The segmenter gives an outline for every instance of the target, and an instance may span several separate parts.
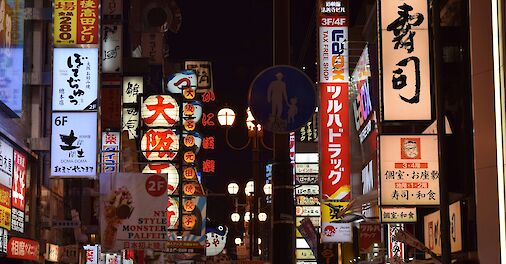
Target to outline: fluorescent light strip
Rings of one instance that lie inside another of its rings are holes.
[[[501,95],[502,93],[500,60],[501,52],[500,40],[501,34],[499,30],[499,24],[500,20],[499,13],[499,0],[492,0],[492,19],[493,41],[493,56],[494,78],[495,111],[496,131],[496,141],[498,181],[499,218],[501,263],[506,263],[506,223],[505,214],[504,166],[502,128],[502,116],[503,112],[502,107],[502,99]]]

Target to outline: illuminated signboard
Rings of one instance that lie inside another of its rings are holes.
[[[320,175],[322,190],[322,199],[346,200],[350,199],[350,157],[348,111],[348,85],[349,79],[348,58],[348,30],[347,1],[319,1],[319,65],[320,101],[319,111],[321,126],[319,133],[320,145]]]
[[[122,71],[122,25],[103,25],[102,28],[102,67],[101,69],[103,73],[121,73]]]
[[[10,145],[5,141],[1,139],[0,140],[0,158],[3,162],[0,162],[0,184],[5,186],[9,188],[9,189],[12,188],[12,178],[14,167],[14,160],[13,154],[14,156],[14,151],[11,145]]]
[[[128,133],[128,138],[131,139],[135,139],[139,136],[137,130],[139,126],[140,115],[139,111],[135,108],[128,108],[128,107],[122,109],[122,131],[127,131]]]
[[[138,95],[143,93],[143,77],[141,76],[125,76],[123,79],[123,97],[122,102],[125,103],[137,103],[138,101]]]
[[[10,237],[8,241],[7,250],[7,257],[10,258],[19,259],[30,260],[38,262],[39,260],[39,253],[40,251],[39,242],[33,240],[15,237]]]
[[[110,173],[119,172],[120,147],[120,132],[102,132],[102,150],[101,171]]]
[[[390,120],[394,121],[403,120],[431,120],[432,115],[431,94],[430,43],[428,28],[429,23],[428,1],[424,0],[409,1],[405,0],[397,1],[380,1],[381,57],[382,80],[383,120]]]
[[[79,177],[96,178],[97,145],[97,112],[53,112],[52,117],[51,156],[51,177]]]
[[[176,156],[179,149],[179,136],[176,135],[175,132],[170,129],[149,129],[143,136],[141,142],[141,149],[143,154],[147,160],[154,161],[164,161],[173,160]]]
[[[169,163],[150,163],[145,166],[142,172],[143,173],[158,173],[167,174],[167,187],[168,195],[172,195],[177,189],[179,182],[179,174],[175,166]]]
[[[93,110],[97,110],[98,82],[98,49],[94,48],[54,48],[53,71],[53,111]]]
[[[83,246],[83,248],[85,252],[85,256],[86,264],[98,264],[99,254],[99,246],[97,245],[92,246],[90,245],[85,245],[87,246]]]
[[[16,115],[20,116],[22,112],[23,61],[24,31],[24,20],[25,0],[2,0],[0,3],[0,70],[0,102]]]
[[[388,241],[387,239],[388,245],[388,257],[389,259],[397,257],[397,258],[404,259],[405,253],[405,244],[394,239],[395,234],[400,230],[404,230],[404,225],[402,224],[388,224]]]
[[[211,62],[209,61],[185,61],[185,69],[189,70],[193,70],[196,72],[197,76],[197,86],[198,92],[203,92],[212,89],[212,71]]]
[[[424,237],[425,245],[432,251],[438,255],[441,255],[441,233],[440,214],[439,210],[435,212],[428,215],[424,216]],[[459,200],[449,206],[450,226],[453,228],[450,228],[450,244],[452,253],[457,252],[462,250],[462,225],[461,204]]]
[[[55,0],[54,5],[54,41],[56,45],[89,44],[98,44],[99,13],[98,9],[99,5],[99,0]]]
[[[1,185],[0,186],[0,227],[9,230],[11,230],[11,193],[10,189],[5,186]]]
[[[414,207],[391,207],[387,208],[383,207],[381,209],[381,222],[384,223],[401,223],[416,222],[417,220],[417,215],[416,208]]]
[[[380,191],[381,205],[439,205],[439,182],[438,159],[438,143],[436,135],[384,135],[380,137]]]

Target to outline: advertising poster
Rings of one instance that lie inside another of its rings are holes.
[[[380,191],[381,205],[439,205],[440,198],[439,193],[438,148],[437,135],[382,135],[380,139]]]
[[[93,44],[98,44],[99,15],[99,0],[54,0],[54,41],[55,45]]]
[[[14,151],[14,170],[12,188],[12,207],[24,211],[25,209],[25,193],[26,175],[26,171],[27,163],[26,156],[17,151]]]
[[[120,173],[114,174],[104,173],[100,175],[100,206],[102,242],[102,249],[106,251],[118,251],[122,249],[142,250],[147,249],[158,250],[160,251],[164,249],[167,238],[168,223],[167,222],[167,182],[166,175],[162,174]]]
[[[98,82],[98,48],[54,48],[53,69],[53,111],[79,111],[88,110],[93,111],[97,110]]]
[[[383,108],[383,120],[388,121],[411,120],[431,120],[432,115],[431,94],[430,44],[428,28],[429,22],[428,1],[422,0],[413,1],[401,0],[399,1],[380,1],[381,45],[382,90]]]
[[[11,193],[10,189],[5,186],[1,185],[0,186],[0,227],[9,230],[11,230]]]
[[[81,177],[96,178],[97,147],[97,112],[53,112],[52,117],[51,155],[51,177]]]
[[[0,103],[12,111],[15,115],[20,116],[22,111],[22,90],[23,68],[24,24],[24,16],[25,0],[0,0],[0,69],[2,69],[0,72]]]
[[[103,73],[122,73],[122,25],[103,25],[102,28],[102,58],[102,69],[101,67]]]
[[[12,188],[12,180],[14,165],[13,157],[14,153],[13,147],[10,145],[5,141],[1,139],[0,140],[0,184],[7,187],[8,189]]]

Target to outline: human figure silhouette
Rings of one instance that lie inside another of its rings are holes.
[[[280,119],[283,111],[283,100],[286,105],[288,105],[286,86],[285,82],[282,80],[283,76],[282,72],[275,73],[276,79],[269,84],[268,89],[267,99],[270,104],[271,102],[272,109],[270,114],[278,119]]]
[[[292,97],[291,99],[290,97],[290,104],[287,106],[289,107],[288,112],[288,122],[290,123],[294,122],[294,119],[298,111],[297,104],[297,99],[296,97]]]

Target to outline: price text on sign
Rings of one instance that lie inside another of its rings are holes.
[[[85,44],[98,44],[98,30],[99,14],[98,10],[99,2],[98,0],[55,0],[54,7],[54,36],[55,44],[60,45]]]

